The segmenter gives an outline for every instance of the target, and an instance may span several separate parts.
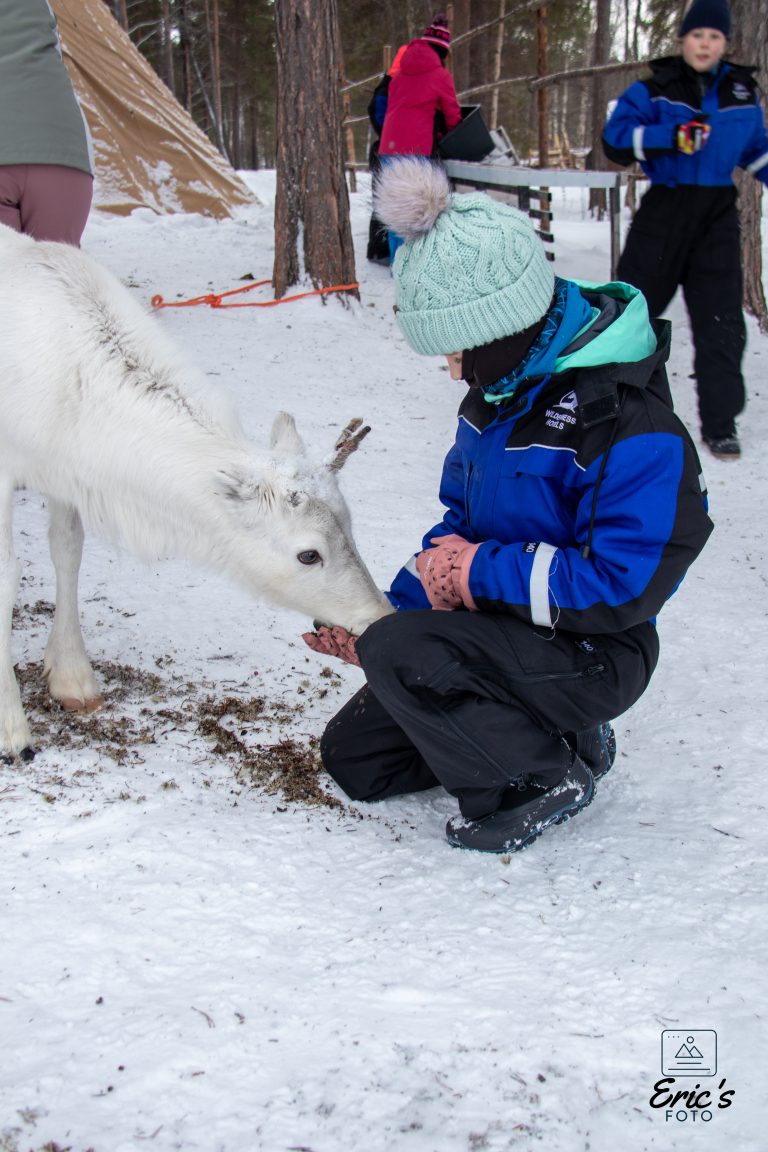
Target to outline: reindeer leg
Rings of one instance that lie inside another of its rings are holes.
[[[14,671],[11,648],[12,617],[19,583],[19,564],[14,552],[12,534],[13,486],[8,477],[0,477],[0,758],[7,760],[18,755],[30,760],[33,755],[30,731],[23,709],[18,685]]]
[[[50,498],[49,544],[56,575],[56,605],[53,626],[45,651],[44,668],[51,696],[68,711],[91,712],[103,706],[103,699],[86,653],[80,626],[78,607],[78,578],[83,546],[83,529],[77,509]]]

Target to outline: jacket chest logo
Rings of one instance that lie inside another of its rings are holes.
[[[556,405],[546,410],[546,425],[558,431],[563,431],[577,424],[577,419],[575,414],[578,404],[576,393],[572,391],[562,397]]]
[[[735,98],[741,101],[745,101],[749,99],[750,95],[749,89],[743,84],[739,82],[735,82],[732,87],[733,94]]]

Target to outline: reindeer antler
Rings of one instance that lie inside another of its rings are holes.
[[[336,454],[329,466],[331,471],[339,471],[343,466],[350,455],[359,447],[361,442],[370,431],[370,426],[359,427],[363,424],[362,418],[352,418],[340,434],[335,445]]]

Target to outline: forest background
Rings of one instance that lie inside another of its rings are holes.
[[[275,264],[272,277],[276,298],[307,275],[316,287],[356,282],[344,173],[347,167],[353,191],[356,167],[366,167],[372,132],[366,111],[373,90],[400,45],[419,35],[435,14],[435,0],[103,0],[183,106],[236,169],[277,168]],[[481,104],[487,126],[505,128],[520,159],[535,166],[612,168],[602,152],[601,135],[611,100],[645,70],[648,60],[674,50],[685,0],[455,0],[444,7],[454,33],[450,59],[460,103]],[[768,311],[762,277],[761,240],[761,185],[738,173],[745,306],[768,332]],[[768,77],[768,0],[731,0],[734,32],[728,47],[735,59],[756,64],[758,82]],[[636,202],[631,181],[626,202],[630,212]],[[596,193],[591,207],[604,208]]]
[[[273,0],[104,0],[136,45],[202,129],[237,168],[255,169],[276,166],[277,74]],[[374,86],[384,67],[387,45],[393,56],[399,45],[417,36],[441,8],[451,16],[455,44],[451,64],[459,95],[498,79],[533,76],[537,73],[536,6],[514,0],[458,0],[441,6],[440,0],[336,0],[341,48],[340,87],[370,77],[371,83],[352,90],[346,112],[354,118],[363,116]],[[674,50],[675,36],[687,0],[554,0],[546,9],[549,72],[559,73],[602,63],[641,60]],[[593,118],[603,121],[605,102],[618,95],[634,76],[631,71],[609,74],[598,87],[590,77],[553,87],[549,104],[549,133],[554,152],[582,154],[593,145]],[[489,126],[503,125],[523,158],[537,147],[536,96],[523,84],[500,87],[496,106],[491,91],[469,95],[467,102],[480,103]],[[367,154],[369,127],[363,118],[354,125],[356,155],[363,160]]]

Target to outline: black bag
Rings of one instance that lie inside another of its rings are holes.
[[[480,105],[461,106],[462,118],[460,124],[441,139],[438,145],[438,151],[441,158],[469,161],[481,161],[496,147],[484,121]]]

